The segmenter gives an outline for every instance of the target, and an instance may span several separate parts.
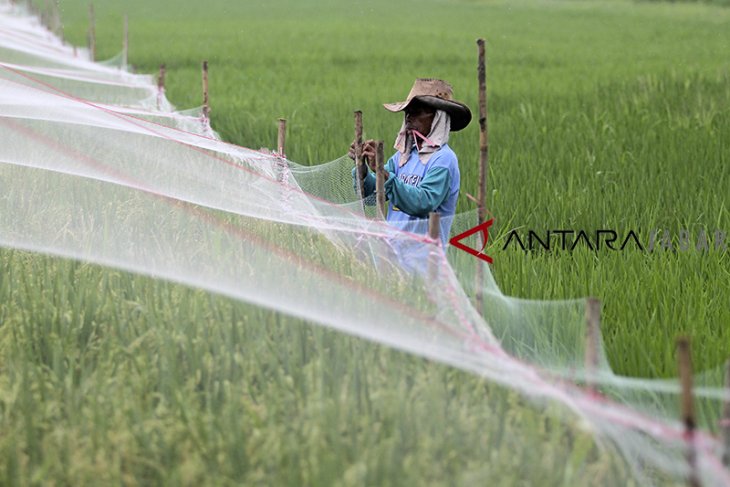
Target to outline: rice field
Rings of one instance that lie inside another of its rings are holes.
[[[651,378],[675,376],[674,340],[680,333],[692,337],[696,369],[716,368],[730,355],[730,262],[726,250],[642,252],[631,247],[622,251],[560,250],[527,252],[503,246],[510,231],[559,229],[635,231],[646,241],[652,230],[668,230],[677,248],[680,230],[688,230],[694,243],[700,232],[730,231],[728,207],[730,135],[730,9],[712,5],[621,1],[505,1],[337,2],[113,1],[96,1],[98,58],[111,58],[121,50],[121,15],[130,15],[130,61],[138,72],[154,73],[163,61],[167,66],[167,97],[181,109],[200,105],[200,61],[210,61],[212,126],[227,140],[253,148],[275,145],[277,117],[288,119],[287,156],[294,161],[313,165],[343,156],[352,140],[352,110],[363,109],[367,136],[392,142],[401,121],[379,105],[404,98],[415,77],[441,77],[453,83],[455,94],[476,112],[476,37],[487,38],[490,136],[489,209],[496,219],[489,249],[497,282],[506,294],[533,299],[563,299],[593,295],[603,300],[603,334],[609,360],[617,374]],[[548,485],[625,484],[622,464],[598,449],[589,435],[554,411],[547,415],[524,404],[529,401],[467,374],[304,323],[299,320],[200,291],[84,264],[2,249],[0,265],[0,484],[254,485],[477,485]],[[477,194],[478,129],[474,123],[449,142],[460,157],[463,193]],[[87,2],[61,0],[65,35],[74,44],[85,45]],[[474,209],[463,196],[460,211]]]

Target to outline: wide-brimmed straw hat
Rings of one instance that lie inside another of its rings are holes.
[[[405,101],[393,103],[388,103],[383,105],[386,109],[392,112],[399,112],[404,110],[415,99],[420,101],[436,109],[442,110],[449,114],[451,121],[451,131],[458,131],[466,127],[471,120],[472,116],[469,108],[463,103],[453,100],[453,88],[446,82],[440,79],[422,78],[418,78],[414,83]]]

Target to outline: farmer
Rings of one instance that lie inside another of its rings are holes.
[[[471,112],[465,104],[453,100],[452,87],[444,81],[436,79],[417,79],[405,101],[383,105],[390,112],[404,112],[404,120],[394,144],[396,152],[385,164],[385,197],[389,201],[387,220],[393,226],[408,232],[426,234],[428,229],[427,219],[430,212],[438,212],[441,216],[440,236],[445,249],[459,193],[460,177],[457,156],[447,144],[450,132],[464,129],[471,121]],[[368,162],[360,167],[364,182],[364,199],[375,192],[375,164],[376,142],[368,139],[363,145],[363,158]],[[354,142],[349,151],[350,157],[354,159]],[[356,167],[352,174],[356,186]]]

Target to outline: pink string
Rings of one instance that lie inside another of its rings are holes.
[[[420,138],[424,141],[431,146],[436,147],[437,145],[435,143],[415,129],[413,129],[412,132],[414,135]]]

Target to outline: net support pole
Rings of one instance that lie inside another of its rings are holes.
[[[166,66],[164,63],[159,66],[159,72],[157,82],[157,86],[158,90],[157,95],[157,109],[160,110],[161,108],[162,100],[164,96],[165,92],[165,82]]]
[[[479,144],[480,149],[479,154],[479,182],[477,198],[478,200],[478,220],[477,224],[483,224],[486,220],[486,194],[488,167],[488,122],[486,82],[486,69],[485,40],[482,38],[477,39],[478,53],[478,67],[477,72],[478,76],[479,106],[479,127],[480,131]],[[481,313],[483,313],[483,296],[482,291],[484,279],[484,274],[483,263],[477,259],[476,262],[476,275],[475,292],[477,309]],[[480,246],[484,246],[485,242],[480,242]]]
[[[682,419],[685,429],[686,456],[689,472],[687,479],[687,485],[690,487],[700,487],[696,458],[695,435],[695,420],[692,385],[692,368],[690,344],[688,337],[681,337],[677,339],[677,356],[681,389],[681,411]]]
[[[95,61],[96,57],[96,47],[95,24],[95,16],[93,2],[89,6],[89,20],[88,43],[89,55],[91,62]]]
[[[726,468],[730,468],[730,399],[726,398],[723,405],[723,412],[721,422],[721,430],[724,448],[722,460]],[[725,395],[730,394],[730,360],[725,362]]]
[[[122,70],[126,71],[128,67],[128,50],[129,46],[128,29],[128,16],[126,13],[123,18],[123,35],[122,58]]]
[[[286,128],[286,119],[280,118],[278,120],[278,128],[276,160],[277,181],[284,184],[287,180],[286,175],[287,164],[285,160]]]
[[[600,319],[601,301],[593,297],[591,297],[586,300],[585,314],[586,324],[585,356],[586,386],[591,393],[596,393],[595,382],[595,375],[599,366],[600,332]]]
[[[208,79],[208,63],[206,59],[202,64],[202,79],[203,99],[203,103],[202,112],[204,124],[208,125],[210,111],[209,102]]]
[[[280,118],[278,120],[278,127],[277,148],[278,154],[281,158],[285,158],[285,153],[286,131],[286,119]]]
[[[440,214],[436,212],[429,213],[428,226],[428,236],[435,241],[436,246],[441,246],[440,231]],[[438,277],[438,264],[437,249],[433,249],[429,254],[428,271],[429,279],[434,282]]]
[[[362,173],[362,167],[364,163],[362,155],[363,143],[362,111],[358,110],[354,112],[355,136],[355,142],[354,146],[355,152],[356,180],[358,191],[358,197],[361,199],[363,212],[365,211],[364,198],[364,181]]]
[[[378,214],[378,218],[385,221],[386,215],[386,205],[384,185],[386,181],[384,167],[384,142],[381,140],[377,142],[376,161],[376,195]]]

